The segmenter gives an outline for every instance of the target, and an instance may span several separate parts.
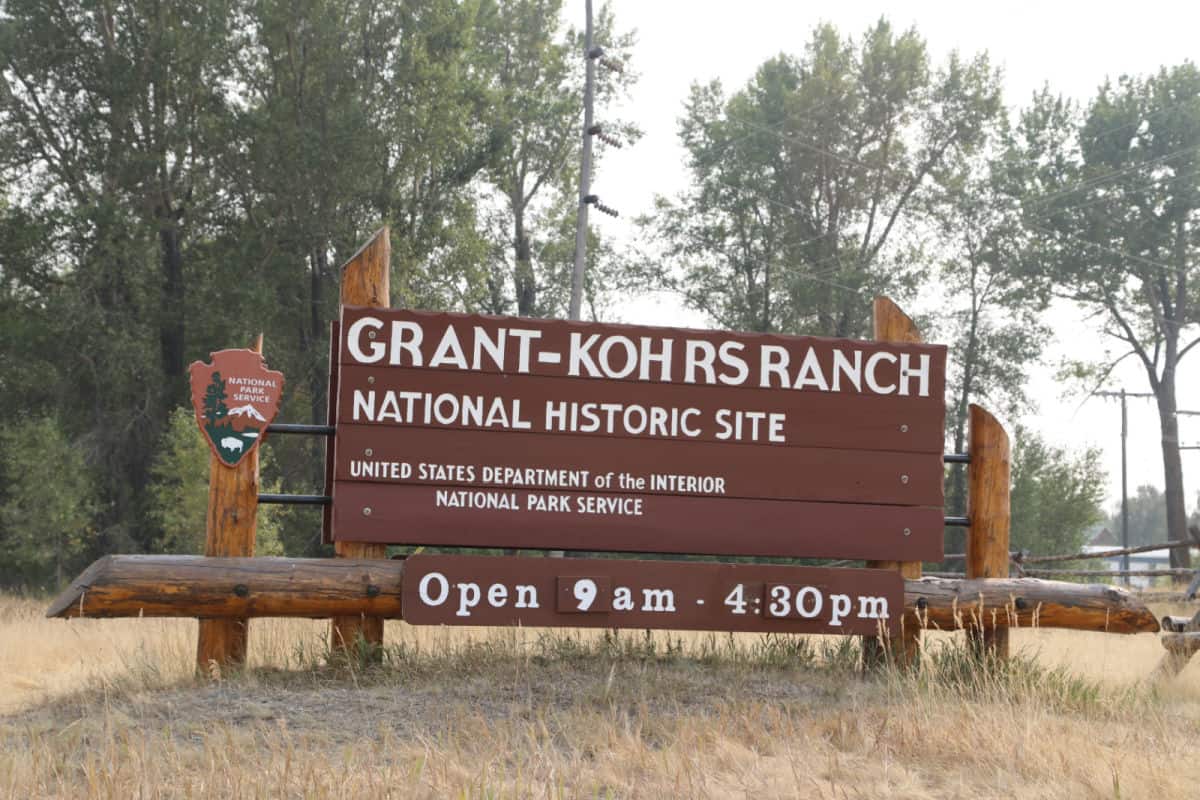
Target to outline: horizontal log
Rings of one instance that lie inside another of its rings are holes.
[[[86,570],[48,607],[48,617],[298,617],[361,616],[401,618],[402,560],[268,558],[215,558],[196,556],[105,556]],[[1134,594],[1118,587],[1023,579],[986,579],[964,580],[925,578],[905,581],[905,622],[944,630],[1011,625],[1063,628],[1119,633],[1158,632],[1158,620]]]
[[[1082,584],[1027,578],[992,579],[952,579],[927,577],[919,580],[906,580],[905,623],[943,629],[971,628],[981,624],[984,628],[1008,626],[1074,629],[1115,633],[1158,632],[1159,622],[1138,597],[1125,589],[1108,585]]]
[[[1105,570],[1031,569],[1023,570],[1030,575],[1055,575],[1081,577],[1187,577],[1193,574],[1194,570],[1182,568],[1165,568],[1160,569]]]
[[[357,616],[400,617],[402,560],[276,558],[272,557],[228,558],[193,556],[112,555],[97,560],[54,600],[47,612],[48,617],[306,617]]]

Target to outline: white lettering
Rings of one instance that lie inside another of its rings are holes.
[[[347,333],[347,346],[350,354],[358,363],[369,364],[376,363],[383,358],[385,351],[384,342],[372,341],[368,344],[369,353],[364,353],[361,346],[361,341],[364,329],[369,328],[373,331],[377,331],[383,328],[383,322],[373,317],[362,317],[353,323]]]
[[[437,606],[442,604],[447,599],[449,592],[449,584],[445,576],[440,573],[432,572],[423,576],[419,584],[419,597],[423,603],[429,606]],[[440,592],[436,600],[430,596],[428,590],[430,583],[436,581],[440,586]]]
[[[865,377],[868,387],[874,392],[885,395],[894,393],[896,390],[896,384],[881,385],[876,378],[875,372],[880,361],[887,361],[893,363],[897,362],[897,357],[891,353],[882,351],[873,354],[867,360]]]

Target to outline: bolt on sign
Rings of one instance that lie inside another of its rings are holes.
[[[197,421],[213,452],[221,463],[229,467],[235,466],[257,447],[277,413],[284,383],[283,373],[267,369],[262,355],[250,349],[227,349],[210,354],[211,363],[195,362],[189,366],[189,375],[193,406]]]
[[[890,560],[939,560],[942,554],[945,347],[364,308],[344,307],[337,335],[332,540],[430,545]]]
[[[896,633],[903,608],[903,580],[898,571],[770,565],[592,559],[574,561],[505,557],[415,555],[405,560],[401,603],[403,616],[410,624],[433,624],[544,627],[585,627],[841,634]]]

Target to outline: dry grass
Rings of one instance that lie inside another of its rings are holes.
[[[0,797],[561,797],[1064,798],[1187,798],[1200,796],[1200,764],[1193,757],[1200,732],[1200,665],[1194,663],[1172,683],[1154,688],[1146,680],[1163,652],[1154,635],[1126,637],[1049,631],[1017,631],[1013,643],[1024,655],[1003,669],[979,669],[945,636],[929,641],[926,665],[918,676],[859,677],[853,641],[693,635],[607,637],[597,632],[434,630],[389,623],[385,665],[371,668],[325,665],[325,623],[263,620],[252,627],[252,669],[214,682],[192,678],[195,622],[174,620],[46,621],[42,602],[0,597]]]

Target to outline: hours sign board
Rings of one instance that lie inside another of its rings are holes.
[[[332,538],[338,540],[435,545],[936,561],[941,555],[945,347],[346,307],[337,330]]]
[[[605,559],[562,560],[507,557],[439,556],[415,555],[405,559],[401,612],[410,624],[433,624],[544,627],[587,627],[794,633],[873,634],[897,631],[904,599],[903,580],[898,572],[884,570]]]

